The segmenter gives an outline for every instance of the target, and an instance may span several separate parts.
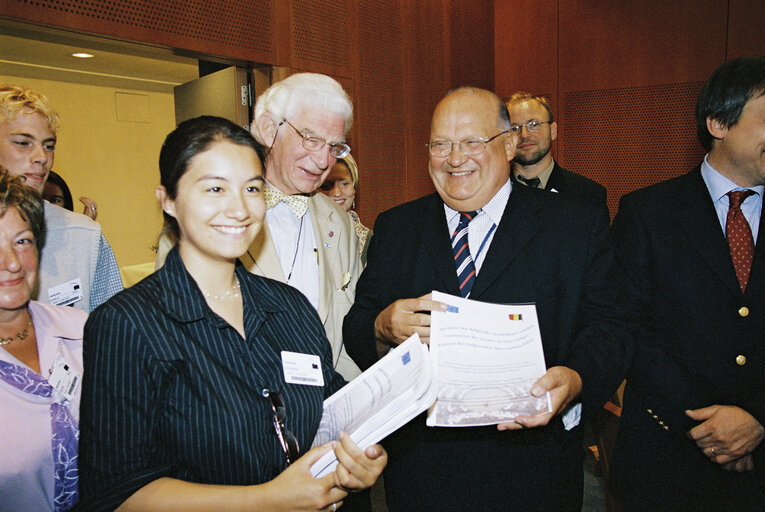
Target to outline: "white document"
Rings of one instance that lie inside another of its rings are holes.
[[[433,312],[431,316],[430,353],[435,368],[438,392],[437,402],[428,412],[427,426],[469,426],[490,425],[512,420],[519,415],[533,415],[540,412],[552,412],[549,393],[537,398],[530,394],[531,386],[547,371],[535,305],[502,305],[478,302],[434,291],[432,300],[445,303],[450,307],[444,312]]]
[[[427,346],[421,343],[419,336],[415,334],[390,352],[376,363],[336,393],[324,401],[323,415],[312,446],[316,446],[338,439],[341,431],[347,432],[358,446],[364,449],[378,442],[430,407],[436,398],[434,373]],[[321,477],[334,471],[338,461],[331,450],[311,466],[312,476]]]

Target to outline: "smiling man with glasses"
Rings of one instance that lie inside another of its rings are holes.
[[[554,119],[550,104],[547,98],[523,92],[515,92],[507,103],[512,129],[520,137],[513,164],[513,176],[515,181],[522,184],[563,194],[577,199],[606,205],[606,189],[601,185],[589,179],[560,167],[551,154],[552,141],[557,138],[557,124]]]
[[[384,480],[390,511],[582,510],[582,428],[577,426],[578,400],[585,414],[602,405],[619,383],[603,369],[598,351],[619,350],[623,335],[612,309],[614,292],[606,278],[612,261],[608,215],[604,208],[512,183],[509,170],[520,137],[513,130],[503,101],[490,91],[467,87],[454,90],[438,103],[432,117],[429,149],[429,173],[437,192],[379,214],[368,252],[368,263],[356,289],[356,301],[344,321],[344,337],[349,353],[363,369],[372,365],[386,352],[416,332],[424,342],[429,343],[431,311],[446,311],[446,305],[429,298],[433,290],[491,303],[536,303],[548,372],[531,388],[537,396],[550,389],[553,412],[492,426],[450,428],[426,426],[424,415],[416,418],[383,442],[390,457]]]
[[[352,123],[352,103],[338,82],[328,76],[310,73],[299,73],[291,76],[271,86],[257,98],[251,130],[256,139],[268,148],[265,166],[266,190],[266,225],[241,260],[251,272],[284,282],[300,290],[317,310],[332,346],[335,369],[349,381],[361,372],[344,350],[342,342],[342,320],[353,301],[356,282],[361,270],[355,231],[349,216],[324,194],[315,192],[325,180],[336,160],[351,153],[345,137]]]

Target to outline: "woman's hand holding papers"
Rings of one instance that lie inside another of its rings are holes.
[[[302,511],[325,510],[331,510],[333,502],[338,504],[334,507],[339,508],[348,491],[338,488],[334,474],[327,475],[321,478],[314,478],[310,471],[311,465],[336,444],[330,443],[324,445],[313,448],[289,466],[274,479],[258,487],[263,487],[266,492],[258,497],[265,510],[269,510],[269,506],[273,506],[274,509],[285,508]]]
[[[549,369],[531,388],[531,395],[538,397],[549,391],[553,412],[539,414],[532,416],[518,416],[511,422],[501,423],[497,425],[498,430],[517,430],[547,425],[554,416],[561,412],[582,392],[582,380],[577,372],[564,366],[557,366]]]
[[[379,476],[387,463],[387,454],[381,445],[377,444],[362,450],[356,445],[347,433],[341,432],[339,441],[334,443],[335,454],[338,460],[338,466],[333,474],[336,487],[348,492],[355,492],[372,486]]]

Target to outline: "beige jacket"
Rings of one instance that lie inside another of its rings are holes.
[[[318,313],[332,347],[335,368],[345,379],[349,381],[360,374],[360,370],[347,354],[342,341],[342,325],[344,317],[354,302],[356,284],[362,269],[358,249],[357,237],[353,223],[349,215],[323,194],[317,193],[309,198],[308,204],[317,245],[319,265],[319,306]],[[248,251],[240,260],[250,272],[283,282],[286,281],[266,222]]]

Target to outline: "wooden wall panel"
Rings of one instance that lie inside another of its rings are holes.
[[[175,0],[158,1],[154,0],[4,0],[0,5],[0,15],[51,26],[118,38],[126,40],[148,43],[214,56],[223,56],[234,59],[270,63],[274,61],[274,41],[272,29],[274,8],[272,0],[197,0],[193,1]]]
[[[728,44],[727,59],[750,55],[765,55],[765,11],[762,0],[729,0],[728,35]]]
[[[561,163],[567,168],[601,183],[609,190],[609,208],[614,214],[617,210],[619,197],[624,193],[685,173],[700,163],[705,153],[697,139],[695,129],[694,107],[703,82],[627,87],[623,88],[565,92],[559,128],[562,134],[560,147]]]
[[[495,34],[495,92],[501,96],[506,97],[519,90],[540,94],[550,95],[554,112],[557,117],[557,95],[558,21],[557,2],[540,2],[536,0],[496,0],[494,26]]]
[[[351,30],[348,0],[291,0],[291,32],[292,66],[332,75],[350,76],[350,58],[351,48],[349,42]],[[329,16],[332,20],[331,24],[327,22]]]
[[[447,76],[447,57],[445,49],[447,43],[446,28],[448,18],[444,16],[446,4],[443,0],[433,0],[417,1],[409,0],[405,6],[405,18],[409,20],[405,30],[406,52],[406,76],[410,78],[404,82],[405,95],[407,146],[406,154],[407,184],[405,197],[408,201],[435,191],[428,171],[428,152],[426,146],[430,132],[430,120],[435,106],[450,86]]]
[[[403,60],[403,18],[400,3],[387,0],[358,0],[358,30],[361,35],[356,56],[358,63],[358,97],[356,105],[356,119],[358,139],[354,144],[360,167],[360,194],[363,198],[363,221],[370,225],[379,212],[406,201],[406,139],[403,83],[405,79]]]
[[[671,2],[660,0],[646,0],[638,2],[605,2],[593,0],[570,0],[559,3],[559,94],[564,91],[600,89],[705,80],[725,58],[725,39],[727,12],[727,0],[678,0]]]
[[[494,21],[493,0],[450,0],[448,8],[450,18],[449,31],[449,58],[451,82],[451,88],[464,85],[484,88],[494,90],[494,38],[493,31]]]

